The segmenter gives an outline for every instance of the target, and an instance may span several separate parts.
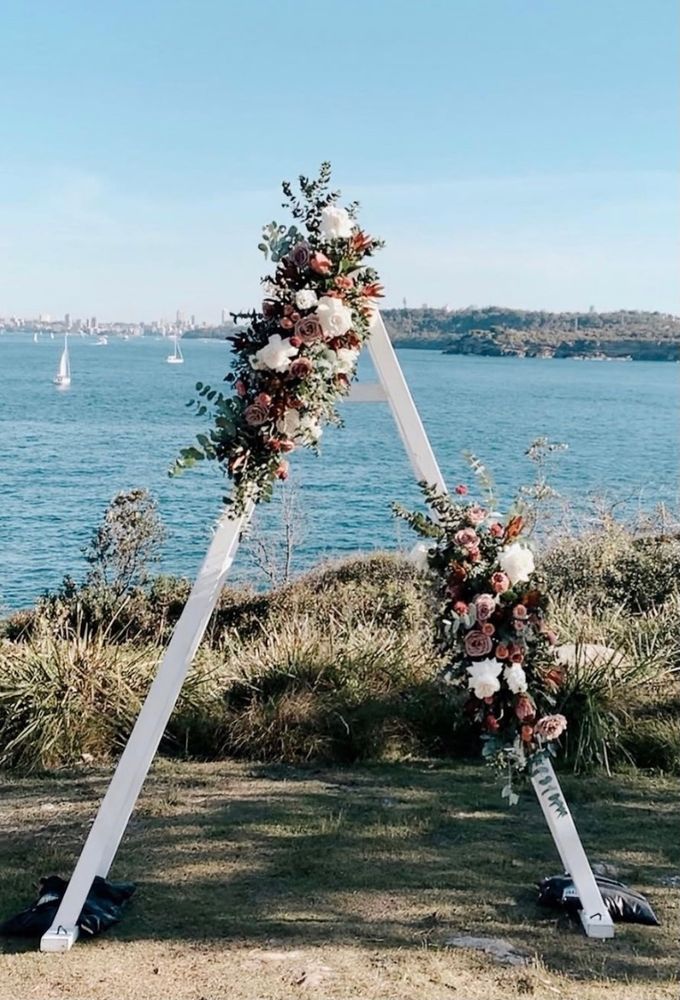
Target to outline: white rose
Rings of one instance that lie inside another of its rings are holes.
[[[480,700],[491,696],[500,690],[499,675],[504,666],[495,657],[474,663],[466,669],[470,677],[468,686]]]
[[[535,569],[535,563],[533,555],[530,549],[521,543],[515,542],[501,550],[499,562],[501,570],[505,572],[513,586],[518,583],[527,581]]]
[[[513,694],[523,693],[527,691],[527,684],[525,670],[518,664],[513,664],[506,667],[503,674],[506,683]]]
[[[289,339],[282,339],[279,334],[274,334],[269,337],[268,344],[257,351],[250,359],[251,366],[257,370],[268,369],[278,372],[284,372],[290,367],[291,359],[298,354],[298,348],[292,346]]]
[[[411,564],[419,570],[424,571],[429,568],[429,559],[430,547],[423,542],[418,542],[413,547],[408,554],[407,559]]]
[[[318,299],[316,292],[310,289],[302,289],[295,294],[295,303],[298,309],[305,310],[314,308],[317,305]]]
[[[324,296],[318,300],[317,317],[322,328],[324,334],[328,339],[344,335],[352,326],[352,313],[350,308],[339,299],[334,297]]]
[[[349,238],[352,234],[353,223],[348,213],[345,209],[333,205],[329,205],[322,210],[319,233],[322,239],[331,240],[342,238]]]

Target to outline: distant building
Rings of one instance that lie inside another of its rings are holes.
[[[67,312],[64,316],[64,325],[67,330],[71,330],[72,326],[71,314]]]
[[[222,308],[221,315],[221,322],[223,326],[229,323],[229,312],[227,308]]]

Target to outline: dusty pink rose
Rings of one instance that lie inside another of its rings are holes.
[[[467,495],[468,491],[468,487],[464,484],[460,484],[455,487],[455,493],[459,495]]]
[[[510,587],[510,581],[508,576],[502,572],[495,572],[491,578],[492,589],[498,594],[507,591]]]
[[[261,406],[266,408],[270,406],[272,402],[272,398],[268,393],[260,392],[255,398],[254,402]]]
[[[495,611],[496,605],[495,599],[491,594],[478,594],[475,600],[475,604],[477,620],[481,622],[487,621]]]
[[[314,368],[313,362],[308,357],[303,357],[295,360],[291,365],[289,372],[292,377],[301,379],[306,377]]]
[[[504,529],[502,525],[497,522],[493,522],[489,527],[490,534],[494,537],[497,538],[501,537],[504,533]]]
[[[466,516],[471,525],[476,526],[482,523],[486,516],[486,511],[478,505],[474,505],[468,509]]]
[[[295,333],[301,340],[304,344],[310,344],[323,338],[323,330],[317,318],[313,315],[309,315],[298,320],[295,327]]]
[[[484,634],[488,636],[491,636],[495,634],[495,626],[489,622],[482,623],[481,629]]]
[[[304,268],[310,263],[310,245],[303,241],[291,249],[289,256],[291,261],[299,268]]]
[[[464,528],[457,532],[454,537],[454,541],[460,546],[464,548],[476,548],[478,544],[479,540],[477,533],[471,528]]]
[[[466,652],[470,657],[479,657],[488,655],[491,651],[493,646],[491,638],[480,631],[475,630],[468,633],[465,637],[464,643]]]
[[[245,420],[248,425],[255,427],[260,426],[265,423],[268,417],[268,412],[267,408],[256,402],[255,402],[246,407],[244,414]]]
[[[522,604],[517,604],[514,609],[514,614],[515,618],[523,619],[527,618],[527,608]]]
[[[454,612],[459,615],[466,615],[469,609],[468,604],[462,601],[457,601],[453,607]]]
[[[547,740],[553,740],[559,738],[567,727],[567,720],[562,714],[554,714],[539,719],[534,728],[535,734]]]

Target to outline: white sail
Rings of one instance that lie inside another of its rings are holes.
[[[176,336],[174,339],[174,354],[166,356],[166,362],[170,364],[180,364],[184,363],[184,359],[181,350],[179,346],[178,338]]]
[[[68,339],[65,335],[64,342],[64,348],[61,355],[58,370],[53,382],[60,386],[68,386],[71,382],[71,377],[70,360],[68,346]]]

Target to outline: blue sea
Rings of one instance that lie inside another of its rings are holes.
[[[68,574],[81,579],[86,569],[81,551],[115,492],[147,486],[157,499],[168,534],[161,565],[164,571],[192,576],[200,563],[221,506],[226,484],[216,468],[202,467],[171,480],[166,473],[180,447],[189,443],[205,425],[186,406],[197,380],[218,384],[229,366],[229,346],[223,342],[184,340],[185,365],[166,365],[169,342],[151,338],[109,341],[108,346],[97,346],[91,338],[71,337],[72,386],[62,391],[52,384],[62,346],[60,339],[5,333],[0,339],[0,600],[6,609],[25,606]],[[680,402],[676,364],[460,357],[427,350],[399,350],[402,365],[448,483],[472,481],[462,453],[473,450],[493,473],[501,500],[509,503],[519,486],[532,478],[533,470],[523,452],[540,434],[568,445],[551,474],[552,483],[578,510],[593,493],[625,501],[624,508],[652,508],[661,500],[676,509]],[[391,501],[418,503],[418,491],[386,405],[377,403],[343,404],[344,427],[326,430],[320,455],[293,453],[291,463],[299,540],[293,559],[297,571],[325,559],[373,549],[411,547],[409,530],[391,516]],[[283,528],[280,504],[262,507],[255,532],[274,548]],[[245,550],[234,568],[235,579],[254,578],[257,571]],[[362,360],[360,378],[371,381],[370,361]]]

